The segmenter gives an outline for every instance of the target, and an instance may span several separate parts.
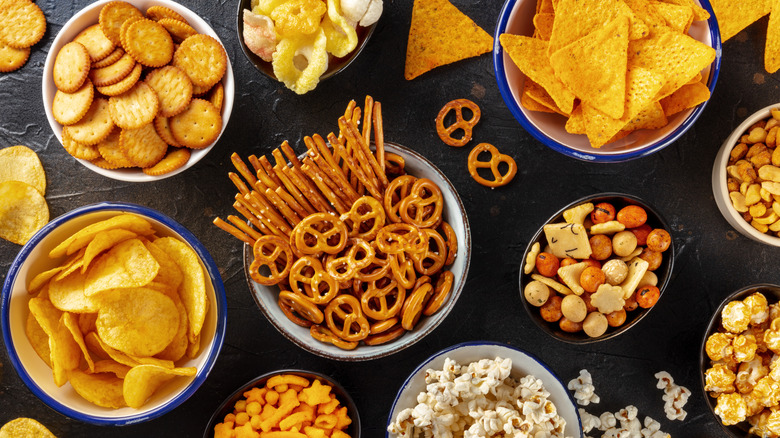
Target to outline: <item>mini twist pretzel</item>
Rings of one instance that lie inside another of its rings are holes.
[[[457,147],[461,147],[468,143],[472,137],[472,128],[480,121],[481,113],[479,106],[467,99],[456,99],[445,104],[436,117],[436,127],[437,133],[443,142],[451,146]],[[444,125],[444,119],[451,110],[455,110],[456,119],[455,123],[446,127]],[[463,106],[472,112],[472,118],[466,121],[463,117]],[[459,129],[463,130],[464,136],[460,139],[453,138],[452,134]]]
[[[351,222],[351,226],[349,226],[349,237],[358,237],[367,241],[373,240],[380,229],[385,225],[386,215],[381,203],[376,199],[370,196],[363,196],[355,201],[349,211],[341,215],[339,219],[345,223]]]
[[[406,290],[393,278],[389,279],[386,277],[379,280],[368,283],[367,289],[362,295],[360,299],[362,309],[365,315],[370,318],[377,321],[386,320],[394,317],[400,312],[406,297]]]
[[[513,158],[507,155],[500,153],[493,145],[486,143],[480,143],[471,151],[468,157],[468,166],[469,172],[473,179],[482,185],[489,187],[497,187],[502,186],[510,182],[514,177],[517,171],[517,165]],[[494,178],[493,180],[487,180],[478,174],[478,168],[489,168]],[[479,154],[486,151],[491,155],[490,161],[482,161],[478,160]],[[503,162],[509,167],[504,175],[500,173],[499,166]]]
[[[312,325],[310,328],[310,335],[315,339],[321,342],[333,344],[335,346],[345,350],[352,350],[358,346],[358,342],[354,341],[346,341],[340,338],[327,328],[321,325]]]
[[[423,234],[420,229],[410,224],[402,223],[395,223],[383,227],[379,232],[376,239],[378,249],[389,255],[393,255],[405,251],[411,253],[419,253],[424,251],[426,242]]]
[[[266,235],[257,239],[253,247],[253,251],[254,259],[249,268],[251,278],[256,282],[263,285],[274,285],[279,283],[288,277],[293,261],[293,254],[290,246],[283,238],[273,235]],[[271,274],[265,275],[260,273],[261,268],[265,266]],[[279,269],[280,265],[284,268]]]
[[[328,213],[315,213],[308,216],[298,223],[293,230],[290,236],[292,246],[298,249],[301,253],[309,255],[316,254],[320,252],[324,252],[330,254],[335,254],[341,251],[346,244],[348,236],[348,231],[345,224],[336,216]]]
[[[382,333],[394,328],[399,325],[400,319],[396,316],[394,317],[372,323],[370,327],[370,335],[374,335]]]
[[[371,245],[374,250],[374,256],[372,262],[366,267],[358,271],[355,276],[355,279],[363,282],[374,281],[383,277],[390,271],[389,256],[385,253],[378,249],[377,242],[372,240]]]
[[[442,222],[441,227],[448,249],[447,256],[445,263],[446,266],[450,265],[453,263],[458,251],[458,241],[457,236],[450,224],[446,222]]]
[[[414,267],[420,274],[427,275],[433,275],[440,271],[445,264],[448,252],[447,244],[442,236],[437,231],[428,228],[421,230],[425,236],[426,248],[423,252],[416,254],[411,254],[410,256],[414,263]]]
[[[439,188],[432,180],[425,178],[421,178],[414,182],[408,195],[400,201],[398,213],[403,221],[421,228],[433,227],[441,218],[444,204],[443,194]]]
[[[404,334],[406,331],[402,326],[398,326],[387,331],[381,333],[370,335],[362,341],[367,345],[378,345],[386,343],[396,339]]]
[[[320,261],[310,256],[304,256],[293,263],[289,277],[290,288],[296,293],[308,298],[315,304],[325,304],[331,301],[339,293],[339,287],[336,280],[331,277],[323,267]]]
[[[399,223],[403,221],[399,215],[400,202],[407,197],[410,192],[413,185],[417,179],[416,177],[409,175],[404,175],[394,179],[389,185],[385,191],[383,203],[384,203],[385,212],[389,221],[395,223]]]
[[[407,289],[412,289],[417,279],[417,273],[415,270],[413,261],[411,257],[407,257],[406,253],[403,251],[390,257],[390,261],[391,271],[393,276],[401,286]]]
[[[424,283],[407,297],[401,312],[401,325],[406,330],[412,330],[422,314],[424,306],[429,296],[432,292],[433,288],[430,283]]]
[[[446,300],[452,288],[454,278],[454,274],[450,271],[444,271],[439,277],[436,282],[432,297],[424,308],[423,313],[424,315],[429,316],[438,311]]]
[[[283,291],[279,293],[278,303],[287,317],[297,324],[305,327],[309,327],[313,324],[320,324],[324,319],[324,315],[318,306],[302,295],[288,291]],[[303,318],[303,323],[299,322],[300,320],[295,314],[299,315]]]
[[[349,238],[347,244],[346,254],[342,256],[330,259],[326,263],[325,267],[328,274],[338,282],[345,282],[350,280],[355,277],[360,270],[369,266],[374,259],[375,251],[370,243],[360,238]]]
[[[395,175],[400,176],[405,174],[405,159],[401,156],[390,152],[386,152],[385,157],[385,161],[386,173],[390,175]]]
[[[360,303],[354,296],[347,294],[342,294],[334,298],[327,306],[324,313],[326,323],[329,329],[338,337],[346,341],[356,342],[361,340],[368,336],[370,328],[369,324],[366,318],[363,314]]]

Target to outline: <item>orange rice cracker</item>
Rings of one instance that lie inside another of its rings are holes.
[[[46,28],[46,22],[45,17],[39,6],[32,2],[27,0],[6,0],[0,4],[0,41],[11,47],[19,49],[27,48],[37,43],[44,35]]]
[[[119,82],[131,73],[136,64],[134,58],[126,52],[121,58],[114,63],[104,67],[90,70],[89,76],[93,83],[97,87],[101,87],[115,84]]]
[[[67,131],[63,131],[62,140],[62,144],[65,150],[74,158],[86,160],[93,160],[100,157],[101,155],[96,145],[86,145],[73,140],[67,133]]]
[[[170,129],[168,118],[157,116],[153,122],[155,129],[160,137],[170,146],[180,147],[182,146],[173,136]]]
[[[773,0],[711,0],[710,3],[717,19],[722,42],[725,42],[751,24],[771,12]]]
[[[89,75],[91,62],[87,49],[81,44],[77,42],[69,42],[62,47],[57,54],[53,67],[53,79],[56,87],[62,91],[72,93],[79,89]]]
[[[776,0],[773,0],[773,11],[770,15],[768,25],[766,38],[764,60],[765,70],[771,74],[776,72],[780,67],[780,1]]]
[[[136,129],[124,129],[121,131],[119,144],[123,154],[135,165],[142,168],[154,166],[157,163],[165,156],[168,146],[157,134],[152,124],[148,124]]]
[[[437,67],[480,55],[492,51],[493,38],[470,18],[464,14],[447,0],[414,0],[406,54],[404,76],[406,80],[411,80]]]
[[[94,88],[91,82],[88,78],[79,89],[72,93],[66,93],[60,90],[57,91],[54,97],[51,108],[53,116],[61,125],[69,125],[77,122],[86,114],[90,107],[94,97]]]
[[[125,168],[134,167],[134,165],[122,151],[120,147],[120,129],[115,129],[108,137],[96,145],[102,158],[115,169],[118,168]]]
[[[628,36],[629,21],[627,16],[621,14],[606,25],[553,53],[550,58],[550,62],[557,78],[563,82],[575,95],[588,104],[614,118],[622,117],[625,107]]]
[[[126,32],[123,35],[122,44],[125,50],[138,62],[149,67],[160,67],[169,63],[173,56],[174,47],[172,37],[165,28],[155,21],[145,19],[138,20],[129,25]]]
[[[0,42],[0,72],[4,73],[14,71],[22,67],[26,62],[30,54],[30,48],[25,48],[17,49]]]
[[[224,87],[222,83],[218,83],[211,89],[208,100],[216,107],[218,111],[221,111],[222,109],[224,98]]]
[[[189,37],[182,42],[174,54],[173,60],[173,64],[183,70],[190,78],[194,85],[202,87],[210,87],[217,83],[225,73],[227,65],[227,57],[224,49],[220,43],[212,37],[204,34],[198,34]]]
[[[136,129],[151,123],[154,119],[158,112],[159,102],[156,94],[152,88],[143,81],[139,81],[128,91],[118,96],[109,97],[109,105],[111,117],[118,126],[124,129]]]
[[[163,18],[157,21],[168,31],[175,42],[179,43],[185,40],[186,38],[199,33],[186,22],[171,18]]]
[[[169,173],[184,166],[189,160],[191,153],[189,149],[185,148],[169,148],[167,154],[157,163],[151,167],[142,169],[145,174],[153,176],[157,176]]]
[[[97,23],[80,32],[73,40],[82,44],[86,47],[90,55],[92,62],[98,61],[106,57],[112,53],[117,45],[106,37]]]
[[[98,61],[92,63],[91,68],[96,69],[105,67],[114,63],[120,59],[126,52],[120,47],[116,47],[113,52],[104,58]]]
[[[560,110],[568,114],[572,112],[575,96],[560,80],[556,78],[547,53],[549,46],[548,42],[520,35],[502,34],[499,38],[501,45],[509,54],[511,59],[524,74],[543,87],[550,95]]]
[[[664,98],[660,102],[664,111],[664,113],[667,118],[677,113],[687,109],[692,108],[709,99],[710,95],[710,91],[707,86],[700,82],[696,82],[684,85],[672,94]]]
[[[172,19],[180,21],[186,24],[187,20],[181,15],[175,11],[167,7],[159,5],[154,5],[147,8],[146,13],[147,18],[158,22],[163,19]]]
[[[110,114],[108,101],[103,98],[95,98],[93,101],[87,113],[77,123],[63,127],[63,135],[68,135],[75,141],[88,145],[94,145],[108,136],[114,127],[114,123]]]
[[[157,94],[160,104],[159,114],[164,117],[171,117],[185,110],[191,101],[193,93],[193,89],[192,82],[184,71],[177,67],[169,65],[150,72],[146,77],[145,81]]]
[[[137,62],[130,73],[118,82],[114,84],[98,87],[97,88],[98,92],[109,97],[121,95],[131,89],[139,80],[142,72],[143,66]]]
[[[207,147],[217,139],[222,129],[222,119],[220,113],[213,104],[206,100],[196,98],[192,100],[188,108],[183,112],[169,119],[169,123],[172,134],[177,141],[184,146],[194,149],[201,149]]]
[[[121,44],[120,31],[122,25],[128,18],[133,17],[143,18],[143,13],[131,4],[123,1],[112,1],[103,6],[100,12],[99,19],[99,25],[105,36],[115,44],[117,45]]]

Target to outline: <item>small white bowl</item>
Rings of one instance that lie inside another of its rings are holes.
[[[62,125],[54,119],[51,107],[57,89],[54,83],[52,74],[54,62],[62,46],[73,40],[81,31],[98,22],[99,13],[103,6],[113,0],[99,0],[81,10],[65,23],[53,42],[46,59],[42,77],[42,95],[44,107],[49,124],[57,139],[62,143]],[[176,175],[191,167],[204,157],[216,144],[226,128],[231,114],[234,101],[235,85],[231,63],[228,55],[227,60],[227,68],[222,81],[224,89],[224,99],[222,107],[222,130],[214,143],[205,148],[191,151],[191,157],[185,165],[174,171],[158,176],[145,175],[139,168],[110,170],[101,168],[86,160],[76,159],[83,165],[94,172],[113,179],[131,182],[145,182],[156,181]],[[197,32],[214,37],[227,50],[215,31],[198,15],[184,6],[170,0],[125,0],[143,12],[150,6],[158,5],[167,7],[182,15]]]
[[[160,416],[174,409],[190,397],[205,380],[215,363],[222,346],[226,330],[227,308],[225,291],[217,266],[205,248],[192,233],[172,219],[156,211],[139,205],[116,203],[100,203],[79,208],[56,218],[36,233],[21,250],[10,267],[2,289],[2,312],[0,316],[3,339],[10,360],[20,377],[32,392],[53,409],[63,415],[85,422],[100,425],[124,425],[146,421]],[[198,254],[202,266],[209,279],[206,283],[210,309],[207,315],[201,334],[201,351],[195,359],[178,361],[177,366],[196,367],[198,372],[192,377],[173,379],[155,392],[141,409],[127,407],[119,409],[102,408],[89,402],[77,394],[69,383],[57,388],[52,375],[52,371],[34,350],[25,333],[29,296],[26,286],[35,275],[61,264],[62,260],[51,259],[47,256],[51,249],[76,231],[90,224],[115,216],[121,213],[133,213],[150,221],[158,236],[173,236],[186,243]]]
[[[769,245],[780,247],[780,237],[776,237],[769,234],[762,233],[757,230],[749,223],[743,219],[740,213],[735,210],[732,204],[727,186],[727,167],[731,151],[740,139],[753,124],[761,120],[771,117],[771,110],[780,108],[780,104],[772,104],[754,113],[741,123],[724,142],[715,159],[712,172],[712,189],[716,203],[722,215],[738,232],[755,241]]]
[[[284,314],[278,304],[279,287],[273,286],[265,286],[253,281],[247,272],[253,258],[252,248],[245,244],[244,249],[244,262],[246,278],[255,301],[262,312],[280,333],[300,347],[312,353],[329,359],[345,361],[359,361],[370,360],[387,356],[409,347],[420,340],[437,327],[446,317],[454,306],[466,282],[471,256],[471,233],[464,206],[453,185],[435,165],[417,152],[402,146],[385,142],[385,150],[404,157],[406,173],[422,178],[428,178],[438,185],[442,192],[445,204],[443,215],[446,221],[450,224],[458,238],[458,250],[454,263],[447,268],[454,274],[453,286],[449,296],[441,308],[432,316],[423,316],[412,331],[406,332],[400,337],[387,343],[373,346],[361,344],[352,350],[345,350],[330,344],[322,343],[311,336],[309,329],[295,324]]]
[[[499,16],[495,33],[493,54],[494,70],[500,92],[509,109],[524,129],[546,146],[565,155],[585,161],[602,162],[620,162],[642,157],[662,149],[675,141],[688,130],[703,111],[707,102],[672,116],[665,127],[653,130],[637,130],[622,139],[598,148],[593,148],[585,135],[570,134],[563,128],[567,119],[560,115],[527,110],[520,103],[524,85],[525,76],[516,66],[499,42],[499,36],[505,33],[529,36],[533,34],[533,18],[535,14],[536,0],[506,0]],[[710,18],[705,21],[695,21],[689,30],[691,36],[716,50],[716,57],[713,63],[702,72],[705,81],[712,94],[717,79],[721,60],[721,42],[717,21],[708,0],[697,0],[697,3],[710,13]]]
[[[567,391],[564,383],[547,365],[533,355],[513,346],[485,341],[463,343],[451,346],[431,356],[417,367],[406,380],[398,392],[391,409],[386,428],[390,425],[403,409],[412,408],[417,405],[417,395],[426,389],[425,376],[428,369],[441,370],[447,357],[461,365],[465,365],[483,359],[508,358],[512,360],[512,376],[518,378],[529,374],[543,381],[544,387],[550,394],[549,400],[555,404],[558,414],[566,421],[565,436],[570,437],[582,437],[581,421],[573,398]],[[386,431],[386,437],[390,438],[395,436]]]

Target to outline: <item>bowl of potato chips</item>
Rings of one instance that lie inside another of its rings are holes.
[[[35,395],[59,413],[81,421],[102,425],[121,425],[151,420],[175,408],[191,396],[205,380],[215,363],[223,342],[226,323],[226,297],[218,268],[205,248],[191,232],[170,218],[154,210],[134,204],[100,203],[79,208],[56,218],[34,235],[12,263],[3,286],[1,319],[3,338],[10,360],[20,377]]]
[[[232,110],[235,88],[230,60],[216,32],[196,13],[171,0],[143,0],[117,1],[101,0],[87,6],[67,21],[55,38],[46,60],[42,77],[42,95],[47,118],[52,130],[67,152],[90,170],[113,179],[134,182],[156,181],[182,172],[202,159],[214,146],[226,128]]]
[[[721,45],[717,21],[707,0],[678,2],[638,0],[630,3],[613,0],[561,1],[554,8],[551,0],[507,0],[501,12],[496,29],[493,57],[495,74],[502,97],[514,116],[531,135],[551,149],[577,159],[598,162],[619,162],[646,156],[671,144],[691,127],[702,112],[714,88],[720,67]]]

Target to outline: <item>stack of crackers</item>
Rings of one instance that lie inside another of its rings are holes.
[[[141,168],[144,173],[155,176],[167,173],[184,166],[190,158],[190,149],[206,148],[216,141],[222,129],[221,113],[224,91],[221,81],[227,67],[227,56],[221,44],[213,37],[198,33],[179,13],[162,6],[151,6],[143,13],[128,2],[114,1],[103,6],[97,23],[85,29],[58,51],[53,68],[53,80],[58,90],[52,103],[53,117],[63,125],[62,144],[71,155],[106,169]]]
[[[0,72],[10,72],[21,68],[26,62],[30,54],[30,47],[40,41],[46,31],[46,22],[44,14],[37,5],[28,0],[1,0],[0,5]]]

